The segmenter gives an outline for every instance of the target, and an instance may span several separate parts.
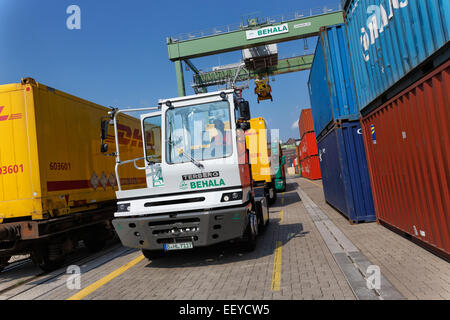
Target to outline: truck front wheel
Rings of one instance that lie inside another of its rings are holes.
[[[274,187],[271,187],[267,192],[267,201],[268,205],[272,205],[276,202],[277,196],[277,195],[276,191]]]
[[[256,214],[252,213],[251,212],[250,217],[246,229],[244,233],[244,240],[243,249],[247,252],[251,252],[255,250],[256,246],[256,242],[258,223],[258,218]]]
[[[150,261],[158,259],[164,256],[164,251],[160,250],[149,250],[143,249],[142,252],[145,257]]]

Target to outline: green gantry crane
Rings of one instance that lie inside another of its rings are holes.
[[[241,64],[208,72],[200,72],[189,59],[196,58],[283,42],[316,36],[322,27],[343,23],[343,13],[339,7],[334,9],[324,8],[317,10],[308,10],[308,12],[297,13],[292,17],[277,19],[268,19],[261,21],[254,19],[249,19],[246,26],[242,23],[239,25],[216,28],[208,32],[184,34],[176,38],[167,38],[169,58],[175,65],[179,97],[186,94],[182,62],[184,61],[194,73],[194,82],[193,87],[196,92],[206,92],[206,87],[221,84],[226,84],[231,79],[235,82],[244,81],[257,78],[259,74],[274,75],[310,69],[314,55],[301,56],[285,59],[280,59],[276,65],[257,70],[248,70]]]

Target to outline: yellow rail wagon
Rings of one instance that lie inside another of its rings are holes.
[[[270,131],[267,126],[264,118],[259,117],[257,118],[253,118],[249,120],[250,125],[250,129],[246,131],[246,142],[249,152],[249,158],[251,166],[252,179],[254,187],[264,186],[264,191],[268,204],[272,204],[276,201],[276,197],[274,173],[272,169],[272,163],[271,140]]]
[[[101,142],[99,131],[102,120],[107,117],[109,109],[36,82],[29,77],[16,84],[0,85],[0,269],[5,266],[12,255],[30,253],[33,261],[43,269],[53,269],[60,265],[79,240],[83,240],[88,249],[95,251],[102,248],[110,229],[109,222],[113,217],[115,209],[115,192],[117,183],[115,175],[115,164],[111,157],[105,157],[101,152]],[[121,155],[129,159],[143,156],[141,129],[139,119],[124,115],[119,119],[118,134]],[[120,167],[121,185],[125,188],[137,188],[146,186],[145,173],[135,169],[133,163]],[[115,153],[114,135],[109,135],[107,141],[110,146],[110,152]]]

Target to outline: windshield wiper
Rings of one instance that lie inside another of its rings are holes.
[[[202,169],[204,169],[204,165],[198,161],[193,158],[189,155],[183,152],[182,155],[189,159],[191,162],[199,168]]]

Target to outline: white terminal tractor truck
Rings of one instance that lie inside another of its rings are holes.
[[[250,112],[248,102],[240,98],[239,91],[231,90],[160,100],[156,108],[126,109],[122,110],[114,109],[110,112],[110,118],[102,121],[102,151],[105,155],[109,146],[103,143],[107,136],[109,125],[114,125],[115,139],[119,139],[117,116],[121,113],[143,111],[152,113],[141,115],[144,157],[139,159],[121,160],[119,149],[112,153],[116,158],[116,175],[119,189],[116,193],[118,203],[113,225],[123,245],[129,247],[141,249],[144,255],[151,260],[162,256],[166,251],[206,246],[226,241],[235,241],[241,243],[245,249],[250,251],[255,248],[257,235],[264,230],[269,221],[269,212],[263,188],[257,188],[252,185],[248,150],[246,146],[245,131],[249,129]],[[146,171],[147,188],[130,190],[121,190],[120,165],[133,162],[136,169]],[[140,167],[138,162],[146,164]]]

